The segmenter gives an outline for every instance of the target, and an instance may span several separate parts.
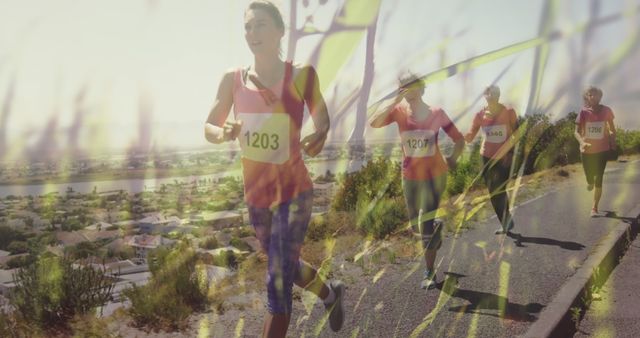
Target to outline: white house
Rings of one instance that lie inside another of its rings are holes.
[[[13,273],[18,269],[11,269],[7,270],[0,270],[0,295],[1,295],[8,298],[9,293],[11,289],[15,286],[15,283],[13,277]]]
[[[153,235],[144,234],[140,235],[137,235],[125,237],[124,240],[125,244],[130,246],[134,248],[135,253],[136,257],[141,258],[146,258],[149,251],[157,248],[161,246],[171,246],[177,241],[169,239],[163,237],[159,235]]]

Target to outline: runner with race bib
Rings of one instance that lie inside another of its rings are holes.
[[[592,208],[590,214],[592,218],[598,216],[598,208],[602,193],[602,189],[603,177],[607,162],[607,153],[615,148],[615,140],[616,130],[613,122],[614,118],[613,111],[607,106],[600,104],[602,96],[602,90],[592,86],[585,91],[583,98],[585,105],[576,118],[575,136],[580,145],[582,163],[586,178],[588,191],[594,190],[594,196]]]
[[[313,201],[313,185],[300,151],[314,157],[322,150],[329,128],[329,119],[326,105],[322,96],[316,71],[311,65],[300,66],[280,60],[280,41],[285,31],[283,19],[277,7],[268,0],[251,1],[245,13],[244,24],[246,41],[255,57],[252,66],[228,71],[221,81],[213,107],[205,125],[205,136],[212,144],[238,140],[241,148],[245,198],[250,219],[262,248],[268,257],[267,278],[267,313],[262,333],[263,337],[286,337],[292,311],[292,288],[294,283],[322,299],[332,331],[340,330],[344,321],[343,300],[346,286],[340,281],[326,283],[309,264],[299,258],[310,219]],[[309,110],[316,131],[300,140],[305,104]],[[234,121],[226,121],[233,106]]]
[[[483,139],[480,151],[483,161],[482,175],[488,188],[492,205],[501,224],[494,234],[502,234],[509,233],[514,224],[509,208],[508,195],[506,191],[511,174],[511,168],[513,157],[513,141],[512,137],[517,127],[517,117],[515,111],[499,103],[500,91],[498,86],[493,85],[485,88],[484,97],[488,105],[475,114],[471,129],[465,136],[466,142],[471,143],[481,129],[483,135]]]
[[[400,86],[396,99],[370,117],[370,125],[375,128],[383,127],[395,122],[398,126],[404,155],[402,167],[403,189],[411,226],[416,234],[420,236],[422,241],[426,266],[420,286],[424,289],[430,289],[436,286],[435,258],[442,241],[442,223],[435,219],[441,196],[445,192],[448,166],[454,166],[464,147],[463,136],[442,109],[428,106],[422,99],[425,88],[424,84],[417,76],[410,74],[400,79]],[[445,160],[438,147],[438,135],[442,128],[455,143],[453,154]]]

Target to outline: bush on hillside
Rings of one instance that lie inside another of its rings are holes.
[[[230,241],[230,245],[242,251],[246,251],[250,252],[253,251],[252,247],[244,241],[241,239],[237,237],[232,237]]]
[[[332,202],[332,209],[338,211],[355,211],[360,200],[371,201],[375,199],[379,200],[385,198],[395,198],[403,195],[401,181],[401,168],[399,162],[393,162],[384,157],[380,157],[370,161],[360,171],[344,174],[339,177],[339,186]]]
[[[565,118],[559,120],[552,124],[547,115],[537,114],[527,116],[523,119],[522,126],[525,130],[525,136],[520,144],[524,151],[522,154],[524,157],[524,174],[529,174],[556,166],[560,166],[578,162],[580,158],[579,145],[574,135],[576,114],[572,112],[568,114]]]
[[[241,257],[235,253],[231,250],[221,250],[219,254],[213,257],[212,264],[217,266],[222,267],[228,268],[234,270],[238,269],[239,265],[241,261]]]
[[[208,236],[204,241],[200,242],[199,247],[203,249],[210,250],[220,247],[220,245],[215,236]]]
[[[448,196],[453,196],[467,191],[473,187],[480,187],[484,185],[484,180],[479,175],[482,164],[481,157],[479,152],[480,146],[480,142],[475,142],[471,147],[471,152],[462,155],[459,159],[455,168],[450,168],[447,178],[447,184],[445,198]]]
[[[400,227],[407,224],[408,220],[404,198],[399,195],[394,198],[385,198],[375,201],[367,201],[363,199],[360,200],[356,209],[356,225],[358,229],[366,235],[370,235],[377,239],[381,239],[394,232]]]
[[[172,249],[160,248],[151,252],[148,260],[152,276],[146,286],[136,286],[123,290],[123,295],[131,302],[131,306],[128,310],[136,325],[159,329],[176,330],[186,326],[186,320],[191,313],[204,310],[209,301],[207,297],[209,288],[206,270],[199,260],[194,250],[184,242]]]
[[[349,231],[355,229],[356,221],[354,212],[329,210],[327,213],[319,216],[312,217],[309,223],[305,240],[317,241],[332,237],[338,233],[344,233]]]
[[[47,329],[66,327],[70,319],[77,315],[94,314],[95,310],[106,303],[110,298],[115,281],[103,271],[86,266],[74,267],[70,259],[47,256],[38,259],[35,263],[20,269],[15,273],[15,287],[10,296],[10,301],[22,320],[42,329]]]
[[[640,153],[640,131],[632,131],[623,129],[620,127],[616,127],[616,143],[620,150],[621,154],[626,155]]]

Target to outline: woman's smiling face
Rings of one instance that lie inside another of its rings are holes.
[[[266,53],[270,54],[272,53],[279,54],[280,48],[280,41],[284,34],[284,29],[277,27],[272,17],[265,11],[261,9],[248,9],[245,14],[245,22],[244,26],[245,30],[245,38],[248,45],[254,55],[262,54]]]

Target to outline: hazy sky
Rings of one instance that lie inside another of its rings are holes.
[[[169,149],[206,146],[202,128],[222,74],[227,69],[248,64],[253,60],[243,37],[243,11],[249,1],[211,0],[106,0],[0,0],[0,130],[8,147],[0,159],[13,158],[43,147],[55,151],[66,151],[70,146],[96,152],[114,148]],[[565,35],[538,51],[546,61],[538,73],[534,72],[536,49],[532,48],[495,59],[464,72],[429,85],[424,99],[431,104],[441,106],[452,116],[456,116],[460,129],[467,129],[472,113],[481,108],[480,93],[486,84],[496,81],[502,87],[503,101],[515,107],[519,113],[542,109],[557,118],[580,106],[579,88],[596,81],[605,91],[605,102],[613,107],[619,121],[629,128],[640,128],[640,121],[631,114],[639,102],[639,86],[628,78],[640,72],[637,42],[639,0],[609,0],[605,1],[483,0],[434,1],[416,0],[382,0],[378,23],[375,51],[376,68],[369,104],[393,91],[397,75],[408,69],[423,75],[469,58],[537,37],[540,31],[562,31]],[[361,85],[364,65],[364,36],[334,78],[321,78],[330,108],[335,108],[343,102],[347,94]],[[299,25],[310,15],[316,28],[325,29],[345,0],[328,0],[325,5],[309,0],[309,7],[298,4]],[[316,36],[301,40],[296,49],[296,62],[306,62],[322,36]],[[352,111],[347,118],[336,119],[333,141],[346,140],[355,122]],[[593,27],[588,35],[575,30],[591,18],[603,18],[616,13],[627,13],[611,22]],[[371,139],[394,137],[394,130],[367,132],[365,136]],[[289,15],[289,1],[276,1],[281,7],[287,23]],[[534,74],[539,74],[540,87],[531,81]],[[534,101],[529,94],[532,87],[536,87]],[[552,10],[544,13],[546,2]]]

